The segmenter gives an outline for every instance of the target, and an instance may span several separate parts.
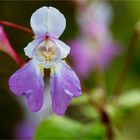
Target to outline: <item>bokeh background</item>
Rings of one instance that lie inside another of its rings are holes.
[[[55,116],[47,118],[53,114],[46,111],[50,107],[46,106],[45,112],[38,114],[37,113],[31,114],[29,112],[27,106],[20,97],[15,97],[10,91],[8,87],[8,79],[19,67],[13,59],[7,54],[3,52],[0,52],[0,139],[9,139],[24,138],[27,134],[31,140],[33,136],[36,139],[48,139],[52,137],[56,138],[91,139],[106,139],[106,128],[104,123],[100,120],[100,116],[98,111],[88,103],[85,94],[89,94],[88,91],[98,104],[102,104],[103,97],[106,96],[106,109],[110,118],[113,131],[113,138],[120,140],[134,140],[140,139],[140,89],[140,43],[138,39],[130,62],[130,66],[127,71],[128,73],[121,94],[117,97],[117,101],[113,99],[113,89],[118,79],[127,51],[130,46],[131,38],[136,24],[140,19],[140,1],[132,1],[121,0],[117,1],[103,1],[101,2],[109,4],[112,9],[112,18],[109,29],[113,37],[119,44],[119,54],[111,62],[103,72],[104,85],[106,90],[106,94],[100,94],[101,90],[97,83],[97,74],[95,70],[91,71],[89,76],[85,78],[81,77],[77,72],[77,74],[81,80],[83,91],[84,93],[82,97],[74,99],[67,111],[65,117],[59,117]],[[81,33],[77,16],[78,2],[74,1],[49,1],[0,1],[0,20],[4,20],[30,28],[30,18],[33,12],[40,7],[45,5],[48,6],[52,6],[60,10],[66,18],[67,22],[66,28],[60,39],[69,44],[71,41],[80,36]],[[10,27],[4,26],[4,29],[14,49],[26,63],[28,59],[24,54],[23,48],[33,39],[32,35]],[[24,121],[25,125],[21,123],[23,127],[21,136],[16,136],[21,127],[16,128],[19,123]],[[73,69],[76,70],[71,54],[67,60]],[[46,80],[46,84],[48,84],[49,77],[47,75]],[[85,91],[83,85],[86,85],[87,91]],[[31,133],[23,132],[27,130]],[[28,123],[31,119],[32,123]],[[93,0],[89,2],[94,2]],[[26,125],[26,123],[30,125]]]

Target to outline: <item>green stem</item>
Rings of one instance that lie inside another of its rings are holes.
[[[124,84],[126,78],[129,68],[133,54],[136,44],[138,37],[137,31],[135,30],[132,36],[129,49],[128,50],[126,55],[126,59],[125,60],[122,68],[118,79],[114,89],[113,91],[113,95],[117,95],[121,94]]]
[[[102,89],[104,93],[104,103],[99,104],[101,105],[96,104],[98,105],[94,105],[97,103],[93,101],[95,100],[92,100],[92,97],[90,101],[98,110],[100,115],[101,121],[105,126],[106,128],[106,139],[109,140],[113,140],[114,138],[114,134],[112,126],[112,124],[109,114],[108,116],[108,112],[107,112],[105,107],[106,101],[107,103],[105,96],[106,98],[106,90],[104,80],[104,72],[101,66],[97,66],[96,72],[97,80],[98,78],[97,83],[100,88],[102,88]]]
[[[92,98],[89,94],[85,94],[87,95],[87,98],[89,102],[93,107],[94,108],[96,108],[100,115],[101,121],[106,127],[106,139],[109,140],[113,140],[114,138],[114,134],[112,126],[111,120],[105,108],[105,107],[98,105]]]
[[[95,102],[92,97],[92,95],[91,97],[89,93],[91,92],[86,88],[86,84],[85,86],[83,82],[82,84],[82,88],[83,87],[87,97],[89,104],[98,111],[100,116],[101,122],[105,125],[106,129],[106,139],[109,140],[113,140],[114,138],[114,134],[112,126],[112,123],[109,115],[104,106],[106,102],[105,100],[103,105],[102,102],[100,106],[97,102]],[[105,93],[105,88],[103,76],[103,72],[101,68],[99,66],[96,71],[97,77],[98,86],[104,90]]]
[[[105,99],[106,95],[106,89],[104,75],[104,70],[101,68],[103,67],[97,66],[96,71],[95,70],[96,78],[95,76],[96,80],[97,87],[101,88],[103,91],[104,100],[107,100]]]

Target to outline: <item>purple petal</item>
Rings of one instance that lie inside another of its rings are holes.
[[[105,33],[107,28],[110,24],[112,19],[112,10],[111,6],[107,3],[93,2],[95,1],[91,2],[89,6],[84,11],[81,7],[81,10],[78,11],[78,15],[77,15],[80,27],[84,34],[88,35],[86,36],[91,36],[91,35],[100,38],[98,37],[102,38],[104,36],[105,38],[105,36],[104,32]]]
[[[120,44],[117,42],[109,41],[111,42],[106,42],[102,48],[101,49],[98,56],[98,62],[101,67],[105,69],[106,68],[107,68],[110,63],[111,63],[113,59],[119,55],[120,55],[121,51],[122,51],[120,47]]]
[[[70,55],[71,55],[73,62],[74,67],[76,71],[78,74],[79,75],[83,78],[86,78],[92,70],[93,58],[93,53],[87,46],[86,42],[83,40],[85,39],[79,38],[76,39],[69,42],[71,43],[69,43],[72,48],[71,51]]]
[[[44,84],[43,78],[42,74],[41,74],[38,66],[35,62],[34,60],[30,60],[30,61],[12,75],[9,80],[9,86],[11,91],[15,94],[19,96],[23,96],[24,95],[27,99],[30,110],[30,111],[35,112],[39,110],[42,106],[43,102]]]
[[[65,62],[60,62],[62,63],[57,64],[55,71],[54,72],[52,68],[51,76],[51,80],[50,81],[51,85],[51,89],[52,107],[54,112],[59,115],[63,115],[65,112],[67,108],[70,103],[71,99],[73,96],[76,97],[80,96],[82,94],[81,89],[80,82],[78,78],[74,72]]]

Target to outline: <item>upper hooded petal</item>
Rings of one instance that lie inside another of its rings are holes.
[[[59,48],[61,53],[61,57],[62,59],[67,57],[67,56],[70,52],[70,47],[67,45],[62,41],[58,39],[51,39]]]
[[[29,58],[33,58],[35,50],[35,48],[45,39],[43,38],[38,38],[40,39],[36,39],[29,43],[24,49],[25,55],[29,57]]]
[[[15,94],[19,96],[23,96],[24,95],[27,99],[30,110],[30,111],[35,112],[39,110],[42,107],[43,101],[44,83],[42,74],[41,74],[39,66],[38,66],[34,60],[30,60],[30,61],[17,71],[10,77],[9,82],[9,87],[11,91]]]
[[[32,14],[30,22],[32,28],[36,36],[36,37],[49,36],[56,38],[60,38],[59,37],[63,32],[65,28],[66,24],[66,22],[65,18],[61,12],[55,8],[53,7],[49,7],[43,6],[45,7],[42,7],[37,10]]]
[[[52,107],[53,111],[57,114],[59,115],[63,115],[65,112],[67,108],[70,103],[72,97],[74,96],[76,97],[81,95],[82,94],[81,89],[80,82],[78,78],[72,69],[64,62],[60,62],[59,65],[58,63],[54,69],[52,69],[51,74],[50,84],[51,88]]]

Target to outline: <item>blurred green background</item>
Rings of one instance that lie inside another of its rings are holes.
[[[112,103],[112,99],[108,97],[108,111],[111,118],[115,135],[115,139],[126,140],[134,140],[140,139],[140,133],[139,135],[140,127],[140,66],[140,43],[138,39],[137,45],[134,52],[131,65],[128,71],[127,77],[125,82],[123,90],[123,94],[119,98],[119,104]],[[74,139],[75,137],[81,139],[105,139],[105,129],[100,120],[98,112],[90,107],[84,95],[78,99],[75,99],[67,111],[66,115],[70,118],[74,119],[74,121],[64,118],[56,117],[52,117],[51,121],[46,120],[40,124],[36,134],[36,139],[48,139],[54,135],[54,138],[63,138],[67,139],[69,135]],[[124,51],[121,56],[114,60],[110,67],[106,70],[105,75],[105,82],[107,90],[108,95],[112,94],[112,91],[117,79],[125,57],[126,52],[129,46],[131,37],[136,23],[140,20],[140,1],[127,1],[108,1],[112,6],[114,12],[113,21],[111,26],[111,30],[115,39],[119,41],[122,45],[121,46]],[[51,0],[53,1],[0,1],[0,20],[4,20],[21,25],[25,26],[30,28],[30,18],[33,12],[40,7],[45,5],[55,7],[61,11],[65,15],[67,22],[67,26],[65,30],[60,39],[66,42],[74,38],[79,34],[79,30],[77,22],[75,18],[76,10],[76,6],[74,1],[57,1]],[[10,75],[15,72],[18,68],[17,64],[6,54],[0,51],[0,139],[13,139],[13,129],[17,123],[24,117],[23,109],[18,100],[13,96],[9,90],[7,82]],[[6,32],[12,45],[17,52],[23,60],[27,61],[27,57],[24,56],[23,48],[31,41],[33,37],[29,34],[23,32],[9,27],[3,26]],[[87,84],[92,85],[91,79],[87,80]],[[98,92],[95,94],[95,90],[92,90],[95,96]],[[91,121],[93,123],[87,123]],[[52,133],[54,130],[56,133]],[[63,134],[69,134],[68,136]]]

